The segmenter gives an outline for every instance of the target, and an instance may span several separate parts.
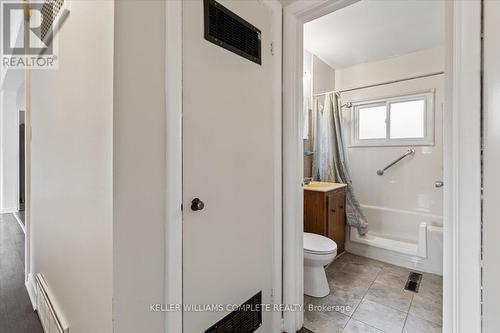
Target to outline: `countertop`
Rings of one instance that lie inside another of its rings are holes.
[[[341,188],[348,186],[346,184],[338,183],[327,182],[311,181],[308,185],[304,185],[304,190],[310,191],[323,192],[327,192]]]

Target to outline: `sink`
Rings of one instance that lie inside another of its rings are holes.
[[[313,181],[312,180],[309,184],[305,185],[304,186],[304,190],[313,191],[326,192],[330,191],[347,186],[346,184],[329,182]]]
[[[330,186],[335,183],[326,182],[316,181],[312,181],[308,184],[304,186],[312,187],[316,188],[317,187],[321,187]]]

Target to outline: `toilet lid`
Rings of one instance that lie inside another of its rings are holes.
[[[308,252],[315,253],[334,253],[337,249],[337,244],[332,240],[328,238],[321,235],[310,233],[304,233],[304,250]]]

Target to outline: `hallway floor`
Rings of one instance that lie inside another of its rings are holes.
[[[305,296],[305,302],[306,310],[304,318],[304,326],[315,333],[410,333],[437,333],[442,331],[442,277],[437,275],[424,273],[422,279],[418,293],[403,290],[411,270],[351,254],[345,253],[332,263],[327,269],[327,275],[331,290],[331,294],[323,298],[314,298]],[[315,311],[307,311],[311,306],[315,306]]]
[[[24,282],[24,234],[15,218],[12,214],[0,214],[0,333],[44,333],[37,315],[33,310]]]

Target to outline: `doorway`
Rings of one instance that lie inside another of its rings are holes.
[[[443,244],[444,253],[443,330],[447,332],[465,327],[472,331],[478,331],[480,320],[479,275],[480,227],[479,203],[480,179],[479,164],[480,158],[479,145],[480,139],[479,56],[480,4],[446,3],[445,8],[446,35],[445,40],[445,85],[443,94],[445,101],[443,118],[445,150],[444,155],[444,196],[443,209],[444,221]],[[302,226],[302,215],[303,191],[302,187],[304,118],[302,98],[297,95],[303,91],[302,51],[303,25],[325,15],[357,3],[355,1],[334,1],[320,4],[295,3],[284,8],[284,41],[285,45],[284,64],[284,257],[284,272],[299,272],[291,276],[284,275],[284,303],[301,302],[303,282],[300,267],[303,261]],[[291,331],[299,329],[304,320],[301,313],[285,313],[285,331]],[[466,240],[458,237],[458,233],[465,230],[472,237],[468,238],[473,245],[472,253],[459,252],[460,244]],[[456,89],[459,84],[466,85],[472,99],[466,103]],[[458,164],[469,167],[474,177],[466,177],[457,172]],[[467,291],[455,289],[458,275],[461,281],[467,281],[471,284]],[[461,146],[457,140],[458,134],[478,144]],[[462,321],[460,315],[465,307],[473,314],[468,322]],[[460,208],[465,196],[473,203],[466,212]],[[466,114],[462,103],[464,103],[477,112]],[[467,130],[461,127],[466,118],[473,126]],[[474,223],[467,224],[461,222],[464,216],[469,216]],[[466,64],[477,71],[459,71]],[[460,261],[468,262],[468,272]],[[461,44],[458,49],[450,46]],[[456,191],[460,183],[460,194]],[[464,53],[471,57],[463,58]],[[464,25],[471,29],[464,29]]]
[[[319,252],[319,240],[305,243],[305,327],[319,332],[327,325],[332,331],[369,330],[395,331],[411,330],[440,331],[442,326],[443,160],[444,38],[444,2],[377,2],[361,1],[304,24],[304,123],[304,142],[309,151],[304,158],[304,238],[313,237],[333,240],[337,248],[336,256],[325,271],[328,285],[321,294],[317,290],[308,271],[312,265],[308,251]],[[338,307],[338,311],[317,311],[322,306]],[[371,28],[381,21],[387,23],[375,30]],[[390,41],[383,41],[387,35],[393,36]]]
[[[18,191],[19,195],[18,200],[18,207],[17,216],[23,226],[25,226],[25,207],[26,189],[25,172],[26,174],[25,155],[25,111],[20,109],[18,118],[19,120],[19,156],[18,160],[19,166],[19,187]]]

